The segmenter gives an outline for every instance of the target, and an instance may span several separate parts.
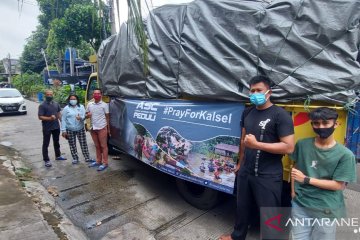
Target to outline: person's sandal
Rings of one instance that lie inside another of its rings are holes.
[[[78,164],[79,162],[79,160],[72,160],[72,164]]]
[[[97,170],[97,171],[101,171],[105,170],[108,166],[106,165],[100,165]]]
[[[45,167],[51,167],[52,165],[50,161],[45,161]]]
[[[96,162],[96,160],[92,159],[88,159],[86,160],[85,161],[85,162],[90,163]]]
[[[89,164],[88,167],[95,167],[100,166],[100,164],[96,162],[93,162]]]

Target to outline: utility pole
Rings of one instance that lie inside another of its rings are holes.
[[[11,84],[12,80],[11,71],[12,67],[11,69],[11,63],[10,52],[8,55],[8,70],[9,74],[8,79],[8,83]]]
[[[99,12],[98,10],[99,17],[101,21],[101,24],[102,38],[103,36],[102,40],[107,38],[106,33],[105,23],[104,12],[104,5],[101,0],[98,1],[99,5]]]
[[[114,0],[109,0],[108,3],[110,7],[109,11],[109,15],[111,27],[111,33],[112,35],[116,34],[115,17],[115,11],[114,4]]]
[[[67,48],[69,49],[69,54],[70,60],[69,58],[70,66],[70,76],[74,76],[74,64],[75,60],[74,62],[73,48],[71,47]]]
[[[49,79],[51,77],[50,74],[48,64],[46,57],[46,56],[45,52],[43,48],[41,48],[41,52],[43,55],[45,61],[48,74]]]

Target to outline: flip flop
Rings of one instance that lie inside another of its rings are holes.
[[[96,162],[93,162],[89,164],[88,167],[95,167],[100,166],[100,164]]]
[[[60,157],[56,157],[56,160],[63,161],[61,160],[66,160],[68,159],[63,156],[58,156]]]
[[[79,160],[74,159],[73,161],[72,159],[72,164],[78,164],[79,162]]]
[[[106,165],[100,165],[97,170],[97,171],[101,171],[105,170],[108,166]]]
[[[45,161],[45,167],[51,167],[52,165],[50,161]]]

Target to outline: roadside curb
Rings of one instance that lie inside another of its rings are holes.
[[[0,162],[2,166],[0,166],[3,170],[8,172],[8,174],[2,174],[0,181],[10,181],[18,183],[14,193],[16,196],[21,195],[27,195],[23,197],[27,204],[32,205],[31,209],[26,208],[26,212],[18,213],[19,219],[14,219],[16,224],[12,223],[7,224],[6,220],[0,222],[0,240],[5,239],[24,239],[23,237],[28,235],[27,231],[30,231],[31,229],[21,232],[24,228],[23,223],[23,218],[31,215],[36,217],[38,221],[42,222],[46,226],[41,228],[41,234],[34,230],[34,239],[46,239],[56,239],[67,240],[69,239],[84,240],[88,239],[84,233],[69,220],[61,208],[56,203],[53,193],[50,189],[46,189],[37,181],[37,177],[32,175],[32,169],[27,167],[23,162],[20,153],[8,146],[5,146],[0,143]],[[5,206],[0,200],[0,211],[1,213],[7,208],[9,204],[14,205],[14,201],[10,202]],[[12,209],[12,215],[16,217],[18,215],[13,213],[17,209]],[[28,237],[25,239],[33,239]],[[19,210],[24,211],[24,209],[20,209]],[[2,190],[6,192],[6,189]]]

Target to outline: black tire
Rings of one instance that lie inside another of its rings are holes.
[[[118,155],[124,153],[118,150],[117,149],[114,145],[110,144],[108,140],[108,154],[111,155]]]
[[[27,115],[27,110],[26,112],[22,112],[23,115]]]
[[[180,179],[177,178],[176,181],[177,188],[180,194],[184,199],[186,201],[193,206],[199,209],[205,210],[209,210],[213,208],[220,203],[221,198],[221,194],[220,192],[210,188],[193,183]]]
[[[108,146],[108,154],[111,155],[117,155],[124,154],[126,153],[119,148],[112,144],[111,143],[111,138],[108,138],[107,144]]]

